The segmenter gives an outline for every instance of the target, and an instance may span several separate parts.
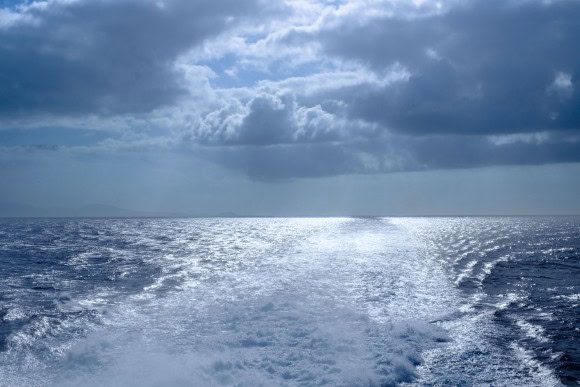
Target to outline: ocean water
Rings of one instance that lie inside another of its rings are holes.
[[[447,385],[542,386],[577,385],[580,377],[580,217],[462,217],[458,218],[184,219],[11,219],[0,220],[0,386],[300,386],[323,385],[336,386]]]

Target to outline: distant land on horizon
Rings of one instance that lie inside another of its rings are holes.
[[[238,215],[232,212],[210,213],[183,213],[164,211],[144,211],[128,209],[109,205],[97,204],[91,204],[76,208],[56,207],[50,207],[46,208],[30,205],[11,203],[0,203],[0,218],[8,218],[12,217],[19,218],[48,217],[125,217],[129,218],[148,217],[237,217]]]

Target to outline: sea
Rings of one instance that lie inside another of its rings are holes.
[[[568,217],[256,218],[87,218],[0,219],[0,386],[514,386],[545,386],[578,385],[580,380],[580,217]]]

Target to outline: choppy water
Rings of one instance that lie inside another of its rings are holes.
[[[0,386],[149,386],[232,385],[538,385],[578,384],[580,371],[580,217],[499,218],[346,218],[302,219],[41,219],[0,221]]]

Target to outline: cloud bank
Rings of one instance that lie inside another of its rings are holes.
[[[126,149],[150,151],[156,147],[190,153],[260,179],[275,179],[503,165],[543,164],[580,161],[580,55],[575,37],[580,36],[580,2],[574,0],[434,1],[361,0],[357,1],[226,1],[48,0],[2,8],[0,18],[0,130],[23,130],[33,134],[32,128],[54,131],[53,146],[67,144],[64,128],[111,133],[110,137],[69,149],[80,152]]]

